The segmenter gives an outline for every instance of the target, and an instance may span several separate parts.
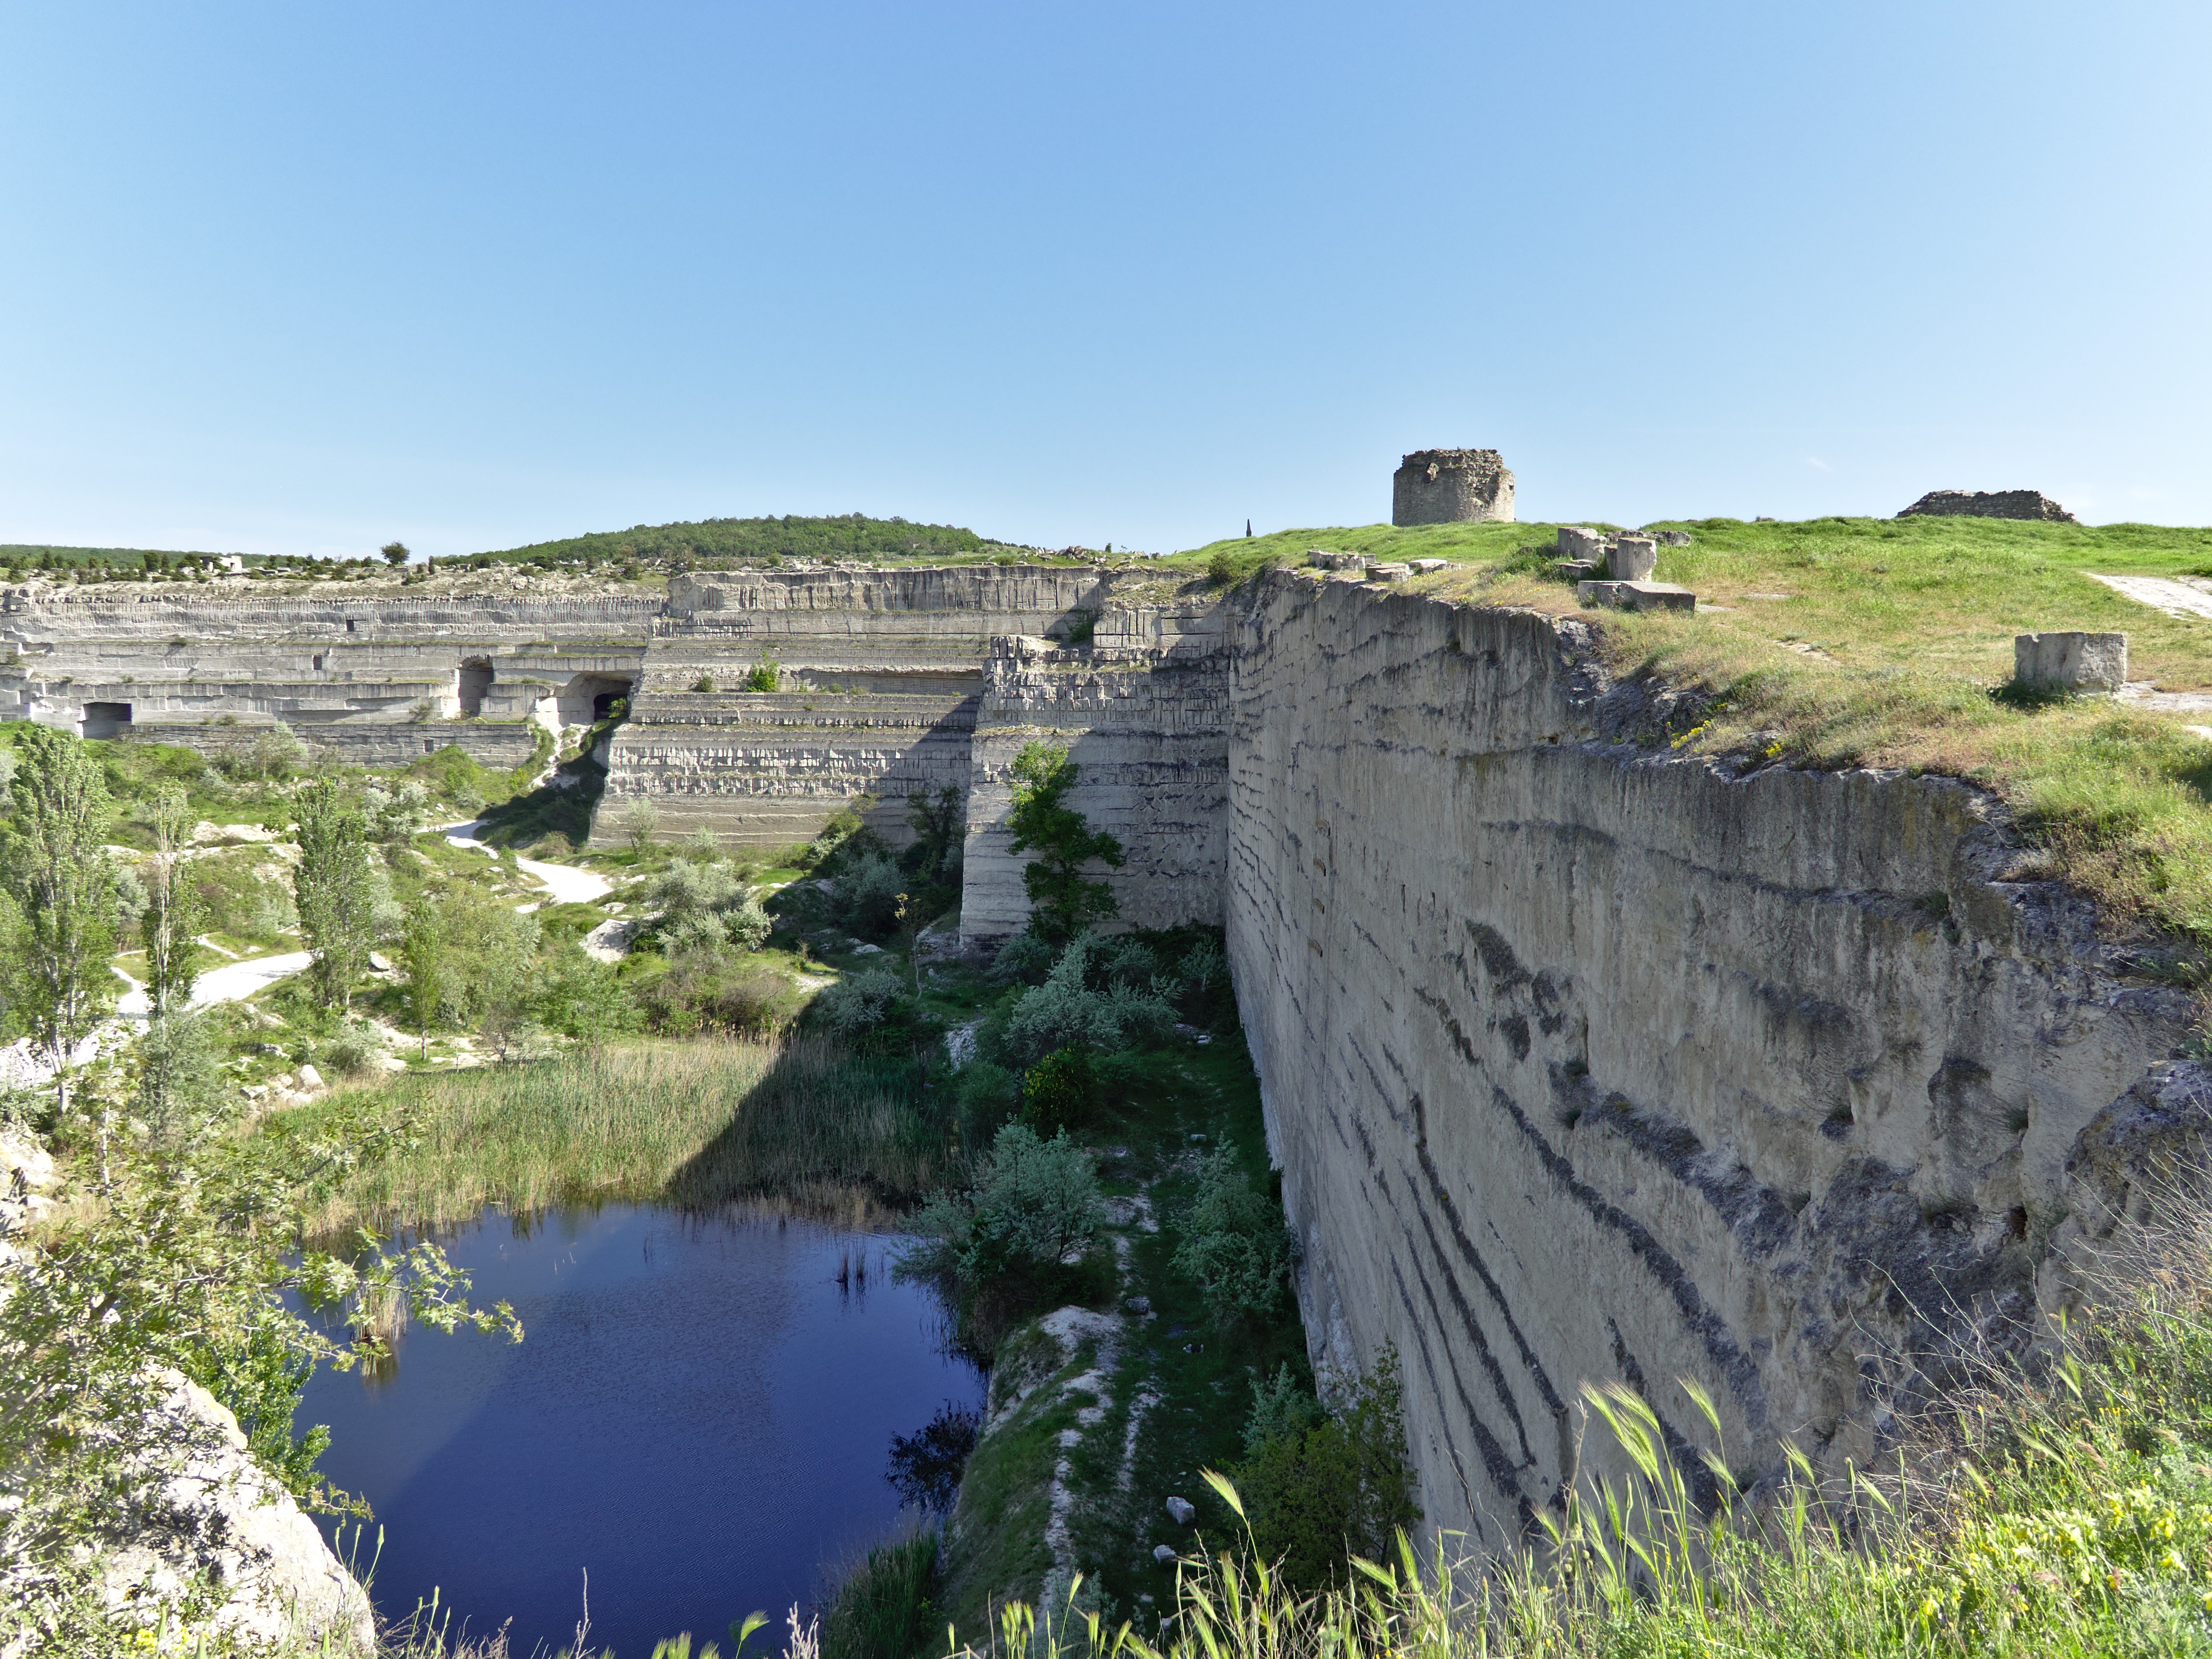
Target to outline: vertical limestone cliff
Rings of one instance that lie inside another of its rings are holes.
[[[2185,1000],[2125,978],[2088,905],[2033,878],[1992,799],[1951,781],[1731,768],[1628,740],[1641,694],[1594,671],[1581,624],[1274,574],[1240,609],[1232,668],[1227,925],[1231,964],[1291,1219],[1305,1243],[1300,1288],[1310,1347],[1323,1369],[1357,1370],[1395,1344],[1405,1369],[1409,1438],[1429,1521],[1492,1550],[1523,1534],[1576,1474],[1578,1384],[1618,1378],[1643,1392],[1687,1444],[1680,1376],[1699,1381],[1721,1405],[1733,1462],[1771,1468],[1783,1436],[1832,1462],[1874,1451],[1883,1425],[1881,1383],[1939,1364],[1945,1331],[2033,1310],[2037,1267],[2069,1202],[2068,1162],[2093,1126],[2183,1038]]]

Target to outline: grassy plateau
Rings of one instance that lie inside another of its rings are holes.
[[[2131,678],[2162,694],[2212,692],[2212,618],[2170,617],[2097,582],[2089,573],[2175,577],[2212,574],[2212,530],[2132,525],[2096,526],[1918,516],[1898,520],[1833,518],[1790,523],[1714,519],[1644,526],[1688,531],[1690,546],[1661,548],[1657,577],[1695,590],[1696,613],[1626,613],[1579,605],[1574,588],[1552,574],[1557,526],[1534,524],[1309,529],[1224,542],[1164,562],[1164,568],[1241,577],[1267,565],[1301,565],[1309,549],[1451,562],[1400,589],[1465,604],[1516,606],[1589,620],[1601,658],[1613,672],[1688,690],[1682,719],[1654,737],[1681,752],[1831,769],[1870,766],[1964,778],[2001,795],[2049,866],[2105,903],[2117,925],[2144,924],[2212,944],[2212,708],[2163,708],[2150,702],[2016,697],[2010,690],[2014,635],[2058,629],[2128,634]]]

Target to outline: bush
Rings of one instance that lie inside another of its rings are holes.
[[[813,1004],[813,1018],[829,1032],[850,1042],[863,1043],[876,1035],[890,1018],[902,997],[903,988],[896,975],[878,968],[846,976],[821,993]]]
[[[349,1015],[343,1019],[337,1035],[323,1046],[321,1057],[331,1070],[341,1076],[354,1076],[368,1071],[384,1048],[377,1026],[362,1018]]]
[[[1012,1328],[1048,1308],[1110,1292],[1111,1268],[1099,1249],[1107,1215],[1089,1152],[1061,1133],[1047,1141],[1020,1123],[1000,1128],[989,1152],[978,1160],[970,1188],[960,1194],[939,1194],[922,1208],[912,1224],[916,1240],[895,1267],[895,1278],[922,1279],[937,1285],[953,1309],[961,1344],[987,1359]]]
[[[1233,1474],[1246,1508],[1252,1547],[1261,1559],[1277,1563],[1281,1577],[1294,1589],[1310,1594],[1348,1583],[1352,1556],[1377,1562],[1393,1560],[1395,1536],[1401,1529],[1410,1534],[1420,1521],[1413,1475],[1406,1457],[1401,1394],[1395,1353],[1386,1350],[1370,1375],[1359,1380],[1340,1411],[1320,1416],[1259,1391],[1255,1422],[1265,1409],[1272,1413],[1256,1452]]]
[[[1029,1069],[1021,1081],[1022,1121],[1046,1134],[1079,1126],[1088,1119],[1094,1090],[1089,1050],[1073,1047],[1054,1051]]]
[[[836,879],[836,905],[841,921],[852,933],[866,939],[882,939],[895,931],[899,924],[904,899],[904,879],[896,861],[884,853],[866,853],[844,866]]]
[[[1087,932],[1071,940],[1043,984],[1022,994],[1008,1014],[1002,1038],[1006,1054],[1027,1066],[1057,1050],[1082,1045],[1109,1052],[1160,1045],[1173,1033],[1175,1009],[1150,988],[1140,988],[1115,970],[1123,959],[1140,965],[1152,957],[1140,945],[1141,956],[1125,956],[1126,947]]]
[[[1059,957],[1059,950],[1040,934],[1026,929],[1006,940],[994,955],[989,973],[991,978],[1033,984],[1041,983]]]
[[[774,1036],[790,1024],[800,1005],[797,989],[785,975],[762,969],[732,969],[712,954],[695,953],[676,958],[666,973],[646,984],[635,999],[652,1029],[664,1035],[687,1036],[710,1030],[756,1039]]]
[[[726,946],[749,951],[758,949],[771,932],[772,923],[744,880],[745,871],[718,859],[691,860],[678,857],[651,886],[647,902],[663,912],[655,928],[663,947],[671,956],[693,951],[716,951]]]
[[[1196,1281],[1217,1323],[1225,1326],[1247,1318],[1263,1318],[1276,1312],[1283,1303],[1297,1255],[1297,1238],[1285,1222],[1279,1206],[1253,1189],[1234,1153],[1225,1146],[1212,1152],[1200,1165],[1196,1194],[1185,1223],[1185,1237],[1174,1255],[1175,1268]]]
[[[775,659],[764,659],[747,673],[743,683],[744,690],[754,693],[774,693],[778,690],[780,683],[780,665]]]
[[[993,1062],[976,1059],[959,1072],[955,1098],[955,1114],[962,1146],[971,1152],[988,1145],[1019,1108],[1024,1081],[1018,1074]]]

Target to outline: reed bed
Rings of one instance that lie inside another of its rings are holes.
[[[769,1199],[806,1213],[863,1224],[908,1201],[940,1178],[948,1152],[925,1117],[915,1069],[902,1060],[860,1055],[818,1036],[773,1042],[736,1039],[649,1042],[569,1053],[543,1063],[400,1079],[377,1092],[369,1109],[404,1127],[400,1148],[364,1167],[313,1220],[319,1232],[362,1224],[381,1230],[457,1225],[492,1204],[518,1213],[587,1200],[661,1200],[700,1209],[737,1199]]]

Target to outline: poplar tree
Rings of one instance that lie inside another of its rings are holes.
[[[201,924],[203,906],[185,877],[183,850],[189,844],[193,821],[183,788],[172,785],[159,790],[149,817],[155,844],[155,855],[146,863],[144,881],[148,901],[142,925],[145,940],[148,971],[147,989],[152,1017],[161,1019],[189,1006],[199,950],[195,934]]]
[[[0,842],[0,875],[11,903],[0,965],[9,1001],[31,1035],[35,1049],[53,1069],[58,1114],[69,1113],[70,1068],[76,1048],[113,1007],[118,982],[109,968],[117,923],[117,877],[103,844],[112,807],[100,772],[78,741],[53,729],[27,723],[16,728],[17,769],[10,784],[13,817]]]
[[[367,964],[374,896],[370,879],[365,820],[359,805],[334,780],[324,779],[309,785],[298,797],[296,829],[301,855],[294,874],[295,896],[302,934],[313,957],[311,973],[321,1005],[349,1009],[351,988]]]
[[[422,1043],[422,1055],[427,1060],[428,1036],[436,1020],[442,992],[442,945],[438,912],[427,894],[419,895],[406,913],[400,954],[408,981],[406,994],[408,1011]]]

